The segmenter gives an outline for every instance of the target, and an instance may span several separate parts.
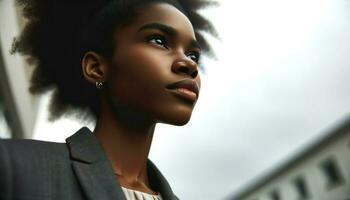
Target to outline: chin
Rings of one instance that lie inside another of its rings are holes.
[[[190,120],[186,120],[182,121],[177,121],[173,123],[169,123],[172,125],[178,126],[182,126],[186,125],[189,121]]]
[[[181,126],[185,125],[190,121],[192,113],[178,113],[176,114],[168,115],[160,120],[158,121],[161,123],[173,125],[177,126]]]

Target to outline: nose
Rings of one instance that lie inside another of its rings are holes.
[[[174,73],[181,74],[189,75],[193,78],[196,78],[198,75],[198,64],[192,60],[187,57],[183,57],[185,58],[181,58],[175,61],[172,66],[172,70]]]

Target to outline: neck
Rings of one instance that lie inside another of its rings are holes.
[[[146,123],[141,126],[137,126],[137,129],[133,128],[130,126],[125,126],[112,112],[113,108],[111,108],[105,104],[102,107],[102,111],[95,128],[94,133],[101,144],[108,158],[112,165],[114,171],[120,184],[125,187],[151,193],[148,181],[147,170],[147,160],[151,145],[156,123],[146,125]]]

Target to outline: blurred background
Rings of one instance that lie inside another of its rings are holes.
[[[217,54],[217,59],[204,59],[206,73],[201,72],[202,80],[201,95],[195,109],[190,122],[185,126],[179,127],[160,124],[157,127],[150,156],[170,182],[175,192],[181,199],[188,200],[242,199],[247,200],[299,200],[306,199],[329,200],[342,200],[350,198],[350,83],[350,0],[220,0],[220,6],[200,11],[201,13],[211,19],[218,29],[221,39],[216,40],[208,36]],[[48,123],[48,112],[47,107],[51,93],[41,96],[31,96],[28,92],[29,79],[33,67],[28,66],[21,56],[9,54],[13,38],[19,33],[25,22],[11,0],[0,0],[0,138],[29,138],[50,141],[62,142],[82,126],[94,128],[93,124],[87,124],[67,118]]]

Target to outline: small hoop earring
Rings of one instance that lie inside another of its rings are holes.
[[[103,82],[101,82],[97,81],[95,84],[97,89],[102,89],[103,87]]]

